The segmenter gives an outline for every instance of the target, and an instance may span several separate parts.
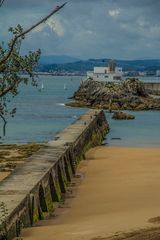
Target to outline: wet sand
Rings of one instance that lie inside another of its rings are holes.
[[[59,215],[51,220],[40,221],[39,226],[23,230],[22,236],[24,240],[90,240],[113,239],[138,239],[142,240],[151,239],[160,239],[160,229],[140,230],[160,226],[160,148],[135,148],[113,147],[108,147],[102,146],[90,150],[87,155],[87,159],[81,162],[79,170],[81,174],[82,178],[81,182],[74,191],[75,195],[73,199],[68,200],[63,209],[59,209],[54,213]],[[123,232],[133,232],[128,235],[120,234]],[[109,238],[107,237],[114,235],[114,237]],[[153,232],[154,237],[151,236]]]
[[[1,181],[7,177],[9,175],[10,175],[11,172],[7,171],[5,172],[0,172],[0,181]]]

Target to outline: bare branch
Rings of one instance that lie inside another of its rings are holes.
[[[66,1],[65,3],[59,6],[58,6],[53,10],[52,11],[52,12],[45,17],[40,20],[40,21],[33,25],[29,28],[20,34],[16,36],[15,37],[13,40],[12,45],[11,43],[10,49],[6,55],[1,61],[0,59],[0,65],[4,64],[8,59],[12,53],[12,52],[17,41],[18,40],[22,37],[29,33],[30,32],[41,24],[45,22],[52,16],[65,6],[67,3]],[[3,1],[5,0],[1,0]]]

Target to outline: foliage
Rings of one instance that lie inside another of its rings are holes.
[[[37,80],[34,73],[34,70],[37,65],[38,61],[40,57],[40,49],[34,52],[30,51],[27,55],[23,56],[20,54],[20,50],[22,42],[27,34],[37,27],[41,24],[48,20],[50,17],[56,13],[66,5],[66,2],[60,6],[58,6],[54,9],[46,16],[26,30],[23,30],[22,26],[18,24],[16,28],[10,27],[9,30],[13,35],[6,48],[4,43],[0,43],[0,118],[4,121],[3,131],[3,135],[5,135],[5,127],[7,123],[7,118],[9,114],[13,117],[16,111],[16,108],[9,109],[8,104],[12,99],[14,97],[18,94],[20,84],[26,84],[30,81],[33,86],[37,86]],[[0,0],[0,7],[1,7],[5,0]],[[28,74],[23,76],[22,73]]]
[[[8,109],[8,104],[11,100],[13,96],[14,98],[18,93],[18,88],[20,84],[28,84],[31,78],[31,82],[33,86],[37,86],[37,82],[35,77],[34,70],[38,62],[40,55],[40,49],[35,52],[29,52],[28,55],[22,56],[20,54],[20,50],[21,44],[24,39],[24,38],[23,34],[22,37],[16,41],[11,54],[7,61],[6,60],[4,64],[0,65],[0,70],[1,74],[0,79],[0,116],[4,121],[5,122],[6,117],[9,115],[14,116],[16,110],[15,108],[11,109]],[[6,55],[8,50],[11,46],[15,37],[23,32],[23,28],[19,25],[15,28],[10,27],[9,31],[13,34],[13,37],[8,45],[8,49],[5,49],[3,45],[0,46],[0,59],[3,59]],[[28,75],[20,75],[24,73]]]

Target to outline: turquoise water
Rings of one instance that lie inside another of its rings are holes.
[[[135,120],[122,120],[124,121],[116,120],[112,120],[111,118],[111,114],[106,114],[110,125],[110,132],[105,142],[111,145],[116,146],[120,146],[141,147],[159,147],[160,145],[160,111],[147,111],[131,112],[127,111],[132,114],[136,117]],[[113,138],[118,138],[118,140],[117,140]]]
[[[74,90],[79,86],[82,77],[74,77],[74,80],[70,77],[40,76],[40,80],[39,87],[43,83],[44,88],[40,91],[32,86],[24,86],[20,88],[20,93],[14,100],[14,104],[17,108],[17,112],[14,118],[10,118],[8,121],[6,137],[1,140],[1,142],[6,143],[13,143],[38,142],[45,142],[53,138],[55,134],[63,129],[75,120],[78,116],[86,111],[85,109],[79,109],[67,107],[63,106],[64,102],[69,101],[67,98],[73,95]],[[64,89],[64,84],[66,85],[67,89]],[[1,134],[2,132],[2,122],[1,124]]]
[[[66,107],[64,105],[65,102],[69,101],[68,98],[72,96],[74,92],[78,87],[83,77],[66,77],[44,76],[40,76],[40,87],[43,82],[44,88],[39,91],[31,86],[21,86],[20,93],[14,100],[13,105],[17,107],[17,113],[14,118],[10,118],[8,121],[6,137],[1,139],[1,142],[6,143],[15,143],[38,142],[46,142],[49,140],[54,138],[55,134],[63,129],[70,124],[80,115],[87,111],[87,109]],[[160,146],[160,111],[151,111],[145,112],[133,112],[137,119],[130,121],[120,121],[112,120],[110,113],[105,113],[109,122],[111,130],[109,135],[107,137],[106,141],[109,145],[118,146],[153,146],[157,147]],[[0,122],[0,129],[2,135],[2,122]],[[64,89],[64,84],[65,86],[68,89]],[[119,138],[117,139],[111,139],[113,138]]]

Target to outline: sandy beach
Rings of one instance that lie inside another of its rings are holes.
[[[160,229],[152,229],[160,226],[160,168],[160,148],[137,148],[111,147],[101,146],[90,150],[87,154],[86,160],[82,161],[78,170],[78,176],[82,176],[77,180],[76,187],[73,188],[73,198],[67,199],[63,207],[56,210],[55,215],[58,215],[50,220],[40,221],[36,227],[23,230],[22,234],[23,240],[82,240],[123,239],[156,239],[160,239]],[[122,234],[130,232],[128,234]]]

